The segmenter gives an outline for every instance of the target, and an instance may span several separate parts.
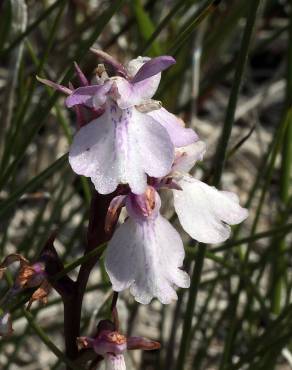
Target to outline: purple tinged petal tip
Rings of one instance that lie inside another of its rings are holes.
[[[183,191],[173,190],[174,196],[174,206],[180,222],[184,230],[194,239],[203,243],[220,243],[229,238],[231,232],[230,225],[235,225],[241,223],[248,215],[248,211],[240,206],[238,197],[233,193],[224,191],[220,191],[215,188],[195,179],[188,175],[181,175],[177,180]]]
[[[101,86],[99,85],[91,85],[93,86],[88,86],[77,88],[66,100],[66,105],[69,109],[70,108],[76,105],[85,104],[90,99],[91,99],[94,94],[97,93]]]
[[[92,101],[93,97],[97,97],[98,102],[102,104],[105,102],[105,94],[109,91],[110,87],[110,84],[106,84],[102,85],[94,85],[81,87],[76,89],[66,100],[66,106],[69,108],[74,107],[72,106],[84,104],[88,106],[92,107],[94,106],[94,102]]]
[[[89,84],[89,83],[86,77],[82,71],[77,63],[78,62],[74,62],[74,65],[77,76],[81,85],[84,86],[88,86]]]
[[[147,114],[151,116],[151,117],[161,124],[167,131],[175,147],[183,147],[194,143],[199,140],[198,136],[193,129],[184,127],[184,122],[173,114],[169,112],[164,108],[159,108],[161,109],[153,110]]]
[[[140,337],[129,337],[127,341],[127,349],[130,350],[140,349],[145,350],[153,350],[160,349],[161,347],[160,343],[156,341],[150,340],[146,338]]]
[[[173,57],[169,56],[161,56],[152,59],[145,63],[138,71],[134,77],[131,82],[136,83],[146,79],[155,75],[170,67],[172,65],[176,63],[175,59]]]
[[[107,53],[101,50],[93,48],[90,48],[91,51],[100,58],[104,60],[105,62],[109,64],[115,69],[117,73],[126,78],[127,78],[128,75],[126,70],[124,66],[120,63],[117,60]]]
[[[67,95],[68,95],[72,94],[72,90],[62,85],[58,84],[46,79],[41,78],[38,76],[36,76],[36,79],[40,82],[50,87]]]

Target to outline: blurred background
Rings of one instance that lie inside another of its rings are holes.
[[[141,335],[162,342],[161,351],[127,353],[126,361],[129,369],[197,370],[276,369],[292,369],[291,339],[292,335],[291,211],[292,135],[291,107],[292,85],[292,5],[290,0],[224,0],[220,1],[188,0],[131,0],[125,1],[71,0],[0,0],[0,258],[17,251],[30,259],[35,258],[54,229],[59,229],[55,245],[65,264],[81,256],[85,238],[92,184],[72,173],[65,156],[76,128],[75,115],[64,107],[64,97],[36,81],[36,75],[67,85],[70,80],[77,87],[72,62],[77,61],[88,78],[93,78],[95,69],[100,61],[88,50],[91,46],[104,50],[125,64],[139,55],[154,56],[168,54],[176,58],[177,64],[164,73],[159,90],[155,98],[185,121],[187,126],[194,128],[208,148],[205,158],[192,172],[209,183],[216,172],[218,150],[224,127],[231,123],[232,130],[226,153],[226,161],[221,183],[221,189],[236,192],[250,212],[248,220],[235,229],[231,240],[222,245],[208,246],[194,312],[191,308],[192,290],[180,290],[178,302],[163,307],[156,299],[148,306],[138,305],[127,292],[121,294],[118,304],[122,332],[131,335]],[[21,310],[17,309],[13,314],[14,336],[0,340],[0,368],[7,370],[63,369],[64,365],[40,338]],[[83,305],[82,335],[88,335],[100,319],[107,317],[112,291],[101,260],[92,273]],[[59,348],[63,351],[63,307],[58,295],[53,291],[46,306],[33,305],[31,312],[35,322]],[[183,234],[186,248],[185,268],[192,274],[200,246],[196,245]],[[171,197],[165,196],[163,213],[182,231],[173,212]],[[245,45],[250,47],[244,74],[240,70]],[[0,281],[0,297],[7,291],[7,282]],[[189,328],[187,344],[182,340],[185,334],[184,326]],[[250,42],[246,39],[248,30],[254,27]],[[234,88],[241,83],[241,90]]]

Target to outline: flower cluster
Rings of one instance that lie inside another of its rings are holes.
[[[90,83],[76,64],[76,68],[81,86],[77,88],[61,86],[47,80],[39,80],[67,94],[66,105],[76,111],[78,129],[69,152],[69,162],[74,172],[90,178],[99,194],[111,194],[120,184],[124,184],[125,192],[113,198],[109,208],[106,226],[109,230],[121,207],[125,207],[128,214],[126,221],[118,227],[109,243],[106,251],[105,264],[114,290],[118,292],[128,288],[139,303],[148,304],[154,296],[166,305],[177,298],[175,287],[187,288],[189,284],[189,275],[181,269],[185,255],[182,241],[178,233],[166,218],[160,214],[161,199],[158,192],[163,188],[173,191],[174,206],[182,228],[195,240],[205,243],[220,243],[230,236],[230,226],[242,222],[248,215],[247,210],[240,207],[238,197],[232,193],[218,190],[192,177],[189,172],[196,162],[202,159],[206,149],[205,145],[193,130],[185,127],[184,123],[174,115],[163,108],[161,103],[152,99],[159,85],[162,71],[174,64],[175,60],[168,55],[155,58],[139,57],[133,60],[125,67],[107,54],[98,50],[91,50],[113,68],[116,75],[109,77],[103,64],[98,66],[94,80]]]

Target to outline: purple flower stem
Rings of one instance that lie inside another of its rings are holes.
[[[66,354],[69,358],[75,360],[78,356],[78,351],[76,339],[80,334],[80,327],[82,304],[85,291],[91,271],[98,261],[101,255],[98,255],[81,265],[77,279],[75,283],[75,288],[72,294],[68,297],[63,297],[64,309],[64,329]],[[89,224],[87,232],[87,242],[84,254],[88,253],[99,245],[109,240],[112,235],[105,232],[105,221],[110,201],[118,194],[114,193],[107,195],[101,195],[96,192],[94,192],[91,203],[89,219]]]
[[[91,271],[98,261],[102,252],[98,255],[81,265],[77,280],[73,281],[70,277],[66,275],[57,280],[53,277],[63,271],[64,267],[54,247],[54,242],[57,232],[53,232],[40,254],[39,260],[44,262],[46,266],[46,272],[53,287],[60,295],[63,301],[64,313],[64,326],[65,348],[66,356],[74,361],[78,358],[79,354],[76,338],[80,336],[80,331],[81,313],[83,300],[88,281]],[[107,242],[111,237],[114,230],[114,226],[108,234],[105,230],[105,223],[106,217],[110,203],[115,196],[119,195],[119,191],[106,195],[100,195],[95,191],[92,198],[89,219],[89,223],[87,233],[87,242],[85,248],[84,255],[85,255],[102,243]],[[118,295],[114,292],[112,309],[114,315]],[[69,366],[66,370],[70,370]]]
[[[63,271],[64,266],[57,253],[54,247],[54,241],[57,235],[57,231],[53,231],[48,240],[42,250],[40,254],[39,261],[45,263],[46,272],[50,278],[57,274]],[[66,275],[59,279],[50,281],[53,287],[60,295],[64,299],[71,296],[74,291],[74,282],[71,278]]]
[[[111,306],[111,311],[114,324],[116,332],[117,331],[119,331],[119,321],[118,312],[116,307],[118,299],[118,292],[114,292],[113,295]]]

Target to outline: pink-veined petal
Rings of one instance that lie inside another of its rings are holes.
[[[187,173],[188,172],[192,169],[197,162],[202,160],[204,155],[206,151],[206,144],[202,141],[198,141],[190,145],[184,147],[176,148],[175,153],[175,160],[172,168],[172,172],[176,172],[175,171]]]
[[[72,94],[66,99],[66,105],[69,109],[74,106],[83,104],[89,107],[94,108],[98,108],[102,106],[105,102],[107,97],[107,93],[108,93],[111,87],[111,83],[106,83],[102,85],[92,85],[88,86],[80,87],[74,90]]]
[[[160,108],[147,113],[149,115],[163,126],[167,131],[175,147],[180,147],[188,145],[193,143],[198,140],[198,136],[193,129],[189,128],[185,128],[183,121],[170,112],[163,108]]]
[[[240,206],[238,197],[233,193],[231,197],[229,193],[218,190],[214,187],[208,185],[189,176],[184,176],[177,180],[183,191],[173,190],[174,196],[174,206],[181,224],[184,229],[191,237],[200,242],[207,243],[219,243],[224,241],[230,236],[231,228],[227,225],[234,225],[239,223],[246,219],[248,215],[248,211]]]
[[[112,290],[119,291],[129,288],[131,292],[137,301],[143,304],[148,304],[156,296],[163,304],[167,304],[177,299],[177,295],[175,291],[174,286],[186,288],[189,287],[189,277],[186,272],[181,270],[185,253],[181,239],[178,233],[167,220],[159,214],[156,219],[142,222],[130,218],[116,230],[113,237],[109,243],[106,253],[105,265],[114,289]]]
[[[74,172],[82,176],[90,177],[97,191],[102,194],[107,194],[113,192],[116,188],[119,182],[119,176],[118,163],[116,159],[115,146],[115,127],[111,119],[110,113],[107,110],[103,115],[84,126],[78,131],[74,137],[69,154],[69,162]]]
[[[150,176],[159,177],[165,176],[170,171],[174,158],[174,149],[166,130],[150,117],[135,110],[122,110],[113,104],[108,106],[104,114],[80,129],[75,136],[69,154],[69,161],[74,172],[80,175],[90,177],[97,191],[102,194],[107,194],[113,192],[119,183],[127,184],[128,183],[134,193],[143,193],[147,185],[147,178],[146,173]]]

